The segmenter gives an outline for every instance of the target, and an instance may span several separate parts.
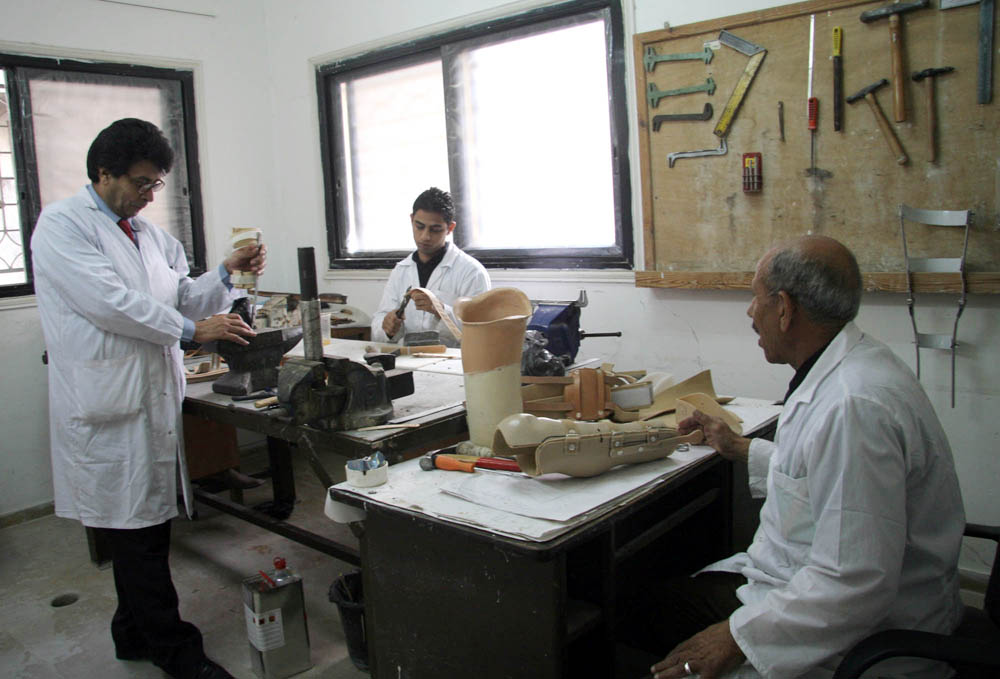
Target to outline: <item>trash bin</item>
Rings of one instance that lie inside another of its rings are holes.
[[[369,671],[368,658],[368,646],[365,631],[364,601],[361,571],[355,571],[341,575],[330,586],[328,597],[330,602],[335,603],[338,607],[350,658],[354,665],[361,671]]]

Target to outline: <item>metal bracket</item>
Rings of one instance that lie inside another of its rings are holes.
[[[704,91],[710,95],[714,94],[716,87],[715,81],[709,76],[704,84],[696,85],[664,91],[659,90],[654,83],[649,83],[648,88],[647,97],[651,106],[656,107],[660,99],[669,96],[673,96],[694,93]]]
[[[713,51],[710,47],[705,46],[702,52],[666,54],[662,55],[658,55],[654,47],[650,46],[645,49],[644,64],[647,72],[652,72],[658,62],[678,61],[687,60],[702,60],[706,65],[710,63],[714,55]]]
[[[718,156],[725,155],[728,150],[726,137],[720,138],[720,145],[719,149],[712,149],[693,151],[675,152],[668,154],[668,166],[673,169],[676,159],[699,157],[706,156]]]

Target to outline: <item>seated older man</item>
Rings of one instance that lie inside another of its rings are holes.
[[[760,260],[752,285],[753,299],[748,310],[767,361],[795,367],[774,442],[739,438],[720,421],[698,413],[679,424],[684,433],[701,427],[709,444],[727,459],[748,463],[751,491],[766,495],[757,532],[748,551],[710,565],[694,577],[672,582],[656,595],[643,645],[672,650],[650,670],[659,679],[699,675],[704,679],[724,676],[829,677],[848,648],[874,631],[901,627],[949,634],[960,622],[957,564],[964,522],[963,507],[949,444],[931,404],[914,375],[886,346],[854,325],[863,286],[857,262],[850,250],[831,238],[811,236],[774,248]],[[930,661],[900,658],[877,666],[877,677],[937,678],[950,676],[950,669]]]

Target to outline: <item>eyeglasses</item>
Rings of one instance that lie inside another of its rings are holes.
[[[151,180],[144,177],[133,177],[128,174],[128,179],[133,183],[139,193],[143,194],[150,191],[157,192],[164,188],[165,184],[161,179]]]

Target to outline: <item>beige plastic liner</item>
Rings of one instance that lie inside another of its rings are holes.
[[[463,369],[465,381],[467,417],[471,441],[480,446],[491,447],[496,426],[503,417],[521,412],[520,365],[524,334],[532,309],[530,301],[523,292],[515,288],[495,288],[472,298],[460,298],[454,306],[456,316],[462,323],[461,345]]]

